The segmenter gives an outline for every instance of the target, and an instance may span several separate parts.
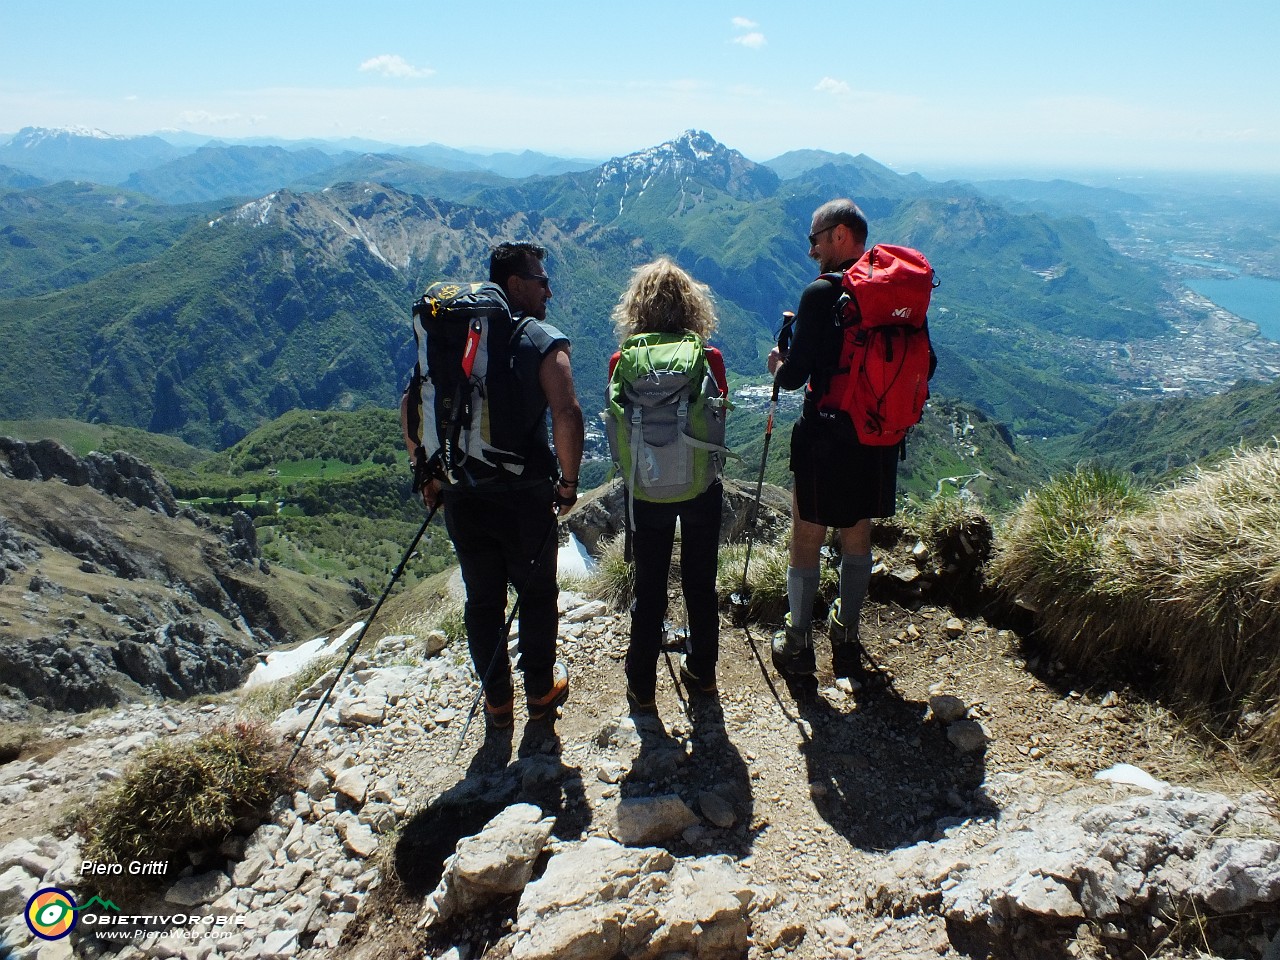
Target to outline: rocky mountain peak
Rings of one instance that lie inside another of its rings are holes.
[[[720,143],[707,132],[689,129],[672,140],[608,161],[599,168],[598,189],[621,182],[629,191],[643,190],[660,177],[670,177],[682,182],[689,181],[718,188],[739,199],[756,200],[771,195],[779,183],[778,177],[770,170],[749,160],[739,152]]]
[[[371,183],[342,183],[311,194],[282,189],[248,202],[228,215],[211,222],[208,227],[226,229],[272,227],[291,233],[307,248],[324,250],[340,260],[351,245],[359,246],[388,267],[402,270],[425,255],[428,247],[449,251],[463,262],[481,255],[472,238],[477,233],[476,210],[455,208],[455,204],[412,196],[383,185]]]

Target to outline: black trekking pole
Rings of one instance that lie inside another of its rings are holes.
[[[346,657],[299,740],[286,766],[286,770],[290,767],[298,755],[308,735],[327,704],[341,676],[353,658],[363,639],[393,587],[400,577],[439,508],[440,501],[438,498],[436,504],[432,507],[392,575],[386,587],[363,626],[349,647]]]
[[[689,719],[693,720],[692,705],[683,693],[679,679],[671,657],[671,649],[689,650],[688,641],[688,626],[676,631],[670,623],[664,621],[663,628],[663,640],[660,647],[679,702],[683,711]]]
[[[525,576],[525,582],[516,593],[516,599],[507,618],[498,644],[480,681],[480,686],[469,708],[461,733],[450,762],[456,761],[478,708],[480,700],[484,695],[485,684],[490,677],[500,656],[509,656],[507,647],[511,626],[518,612],[523,591],[552,539],[558,529],[558,524],[553,521],[549,527],[546,535]]]
[[[763,480],[766,468],[768,452],[779,398],[779,386],[775,377],[772,387],[759,473],[752,504],[748,511],[747,526],[747,548],[740,590],[731,595],[730,602],[740,623],[745,622],[748,608],[747,579],[752,549],[761,501]],[[784,311],[783,323],[777,339],[777,346],[784,355],[788,351],[795,315],[791,311]]]

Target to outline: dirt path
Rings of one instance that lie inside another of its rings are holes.
[[[501,794],[504,772],[521,757],[545,760],[542,774],[523,773],[522,792],[558,815],[557,836],[568,841],[608,830],[601,815],[617,797],[677,793],[705,816],[713,793],[732,811],[723,827],[708,823],[670,845],[676,855],[730,854],[760,883],[775,886],[785,902],[774,914],[796,929],[834,929],[859,946],[844,956],[971,956],[955,952],[940,919],[919,915],[890,921],[864,911],[868,880],[887,852],[936,837],[941,829],[968,818],[995,818],[1001,812],[986,787],[1002,775],[1027,776],[1045,798],[1090,782],[1097,772],[1125,762],[1174,783],[1238,793],[1256,787],[1228,762],[1185,735],[1171,716],[1118,690],[1081,688],[1050,664],[1027,660],[1016,635],[932,606],[915,611],[873,603],[864,610],[863,641],[891,683],[851,694],[831,677],[826,641],[819,641],[817,681],[803,688],[784,684],[769,663],[769,635],[757,628],[723,627],[718,697],[689,700],[661,662],[657,719],[640,720],[630,738],[621,661],[626,647],[626,618],[596,618],[560,648],[571,672],[572,696],[556,726],[524,723],[519,704],[513,733],[482,741],[481,722],[475,723],[457,761],[458,724],[427,733],[405,770],[405,783],[428,814],[402,838],[396,859],[404,884],[375,899],[348,933],[349,956],[372,960],[434,949],[412,930],[421,896],[435,883],[427,864],[452,852],[452,838],[477,829],[487,818],[486,796]],[[931,695],[957,696],[988,736],[985,746],[968,752],[958,749],[928,708]],[[497,914],[451,933],[469,941],[473,956],[506,956],[501,938],[508,915]],[[811,935],[787,954],[798,958],[830,956],[831,942]],[[1103,957],[1082,941],[1077,955]]]

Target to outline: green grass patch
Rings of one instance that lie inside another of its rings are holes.
[[[257,523],[259,544],[264,558],[305,574],[363,580],[372,590],[380,589],[389,579],[421,524],[397,519],[385,519],[347,514],[332,514],[321,516],[291,516],[284,513],[271,517],[260,517]],[[402,589],[452,566],[457,561],[443,524],[433,522],[420,542],[417,552],[404,570]]]
[[[146,462],[161,472],[190,470],[213,455],[210,451],[191,445],[175,437],[151,433],[136,428],[101,424],[93,424],[67,419],[0,420],[0,434],[31,443],[47,439],[57,440],[81,458],[94,451],[110,454],[116,451],[125,451]]]

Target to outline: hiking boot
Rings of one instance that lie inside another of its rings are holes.
[[[840,602],[837,598],[830,612],[828,619],[828,633],[831,645],[833,674],[837,678],[844,678],[865,682],[868,674],[862,664],[863,653],[858,635],[857,625],[847,625],[840,620]]]
[[[656,697],[652,692],[647,695],[637,693],[628,683],[626,693],[629,712],[633,714],[656,714]]]
[[[704,671],[702,676],[695,673],[689,666],[687,656],[681,658],[680,677],[688,692],[706,695],[713,695],[717,693],[717,686],[714,671]]]
[[[527,708],[530,721],[540,721],[554,714],[555,710],[567,701],[569,693],[569,684],[567,670],[563,663],[556,662],[553,669],[551,686],[547,693],[537,698],[527,698]]]
[[[775,668],[781,673],[792,676],[813,676],[816,672],[816,662],[814,653],[812,632],[795,630],[791,625],[791,617],[789,612],[785,619],[784,629],[775,634],[772,640],[772,657]]]
[[[488,725],[496,729],[504,729],[512,726],[514,721],[514,694],[509,690],[503,699],[494,699],[487,691],[484,698],[485,704],[485,715]]]

